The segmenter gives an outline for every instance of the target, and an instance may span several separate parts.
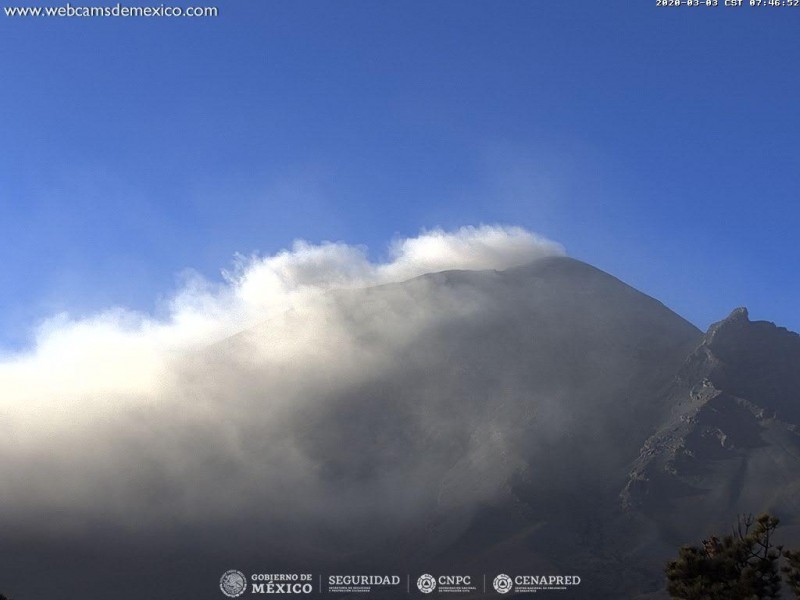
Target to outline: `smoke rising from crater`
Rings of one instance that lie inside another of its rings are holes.
[[[424,356],[414,356],[415,343],[462,317],[486,309],[484,295],[456,293],[422,278],[402,287],[390,285],[424,274],[451,269],[505,269],[564,252],[559,245],[515,227],[484,226],[447,233],[439,229],[393,243],[387,262],[370,262],[364,249],[340,243],[313,245],[304,242],[271,256],[239,256],[220,284],[192,276],[168,303],[167,317],[157,318],[118,306],[81,320],[59,315],[40,325],[33,348],[2,360],[0,371],[0,522],[24,529],[68,532],[86,523],[107,522],[138,532],[173,522],[189,524],[250,514],[261,520],[325,514],[343,518],[388,510],[400,521],[431,499],[418,497],[415,492],[441,475],[436,457],[458,455],[485,461],[469,449],[492,447],[467,439],[455,453],[436,441],[403,441],[403,431],[418,433],[437,423],[436,404],[393,405],[402,394],[386,388],[399,384],[398,364],[424,369]],[[394,432],[394,439],[357,440],[371,433],[362,423],[389,415],[397,421],[378,430]],[[352,432],[354,444],[350,447],[340,431]],[[359,410],[350,414],[353,398],[360,398]],[[369,448],[371,456],[351,455],[360,449]]]

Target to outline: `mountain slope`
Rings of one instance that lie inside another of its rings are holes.
[[[726,530],[736,514],[768,510],[783,518],[782,532],[789,539],[800,540],[797,528],[800,517],[800,336],[767,322],[750,322],[746,309],[739,308],[724,320],[711,326],[698,348],[691,353],[670,386],[665,402],[673,406],[673,414],[643,446],[621,496],[623,506],[657,524],[663,540],[673,543],[686,543],[704,534]]]
[[[341,319],[351,324],[360,339],[376,348],[385,348],[395,331],[393,318],[413,319],[413,305],[444,315],[416,327],[414,333],[393,349],[391,364],[342,391],[327,389],[317,392],[325,396],[310,403],[315,410],[295,413],[286,421],[298,451],[318,468],[317,491],[327,499],[327,514],[317,520],[313,561],[416,566],[471,561],[477,569],[523,560],[551,563],[556,548],[588,535],[597,544],[592,522],[616,506],[616,495],[625,482],[631,459],[671,409],[658,396],[702,334],[662,304],[589,265],[567,258],[549,258],[505,272],[448,272],[424,276],[405,283],[334,294],[328,299]],[[270,333],[271,323],[239,335],[216,352],[231,355],[249,354]],[[309,542],[294,534],[280,541],[283,554],[299,545],[298,562]],[[360,507],[355,513],[334,510],[341,504]],[[396,540],[387,551],[386,538]]]
[[[124,523],[87,510],[79,513],[74,527],[41,535],[8,529],[0,547],[0,583],[8,590],[25,590],[27,599],[51,598],[56,592],[84,598],[127,598],[220,597],[214,579],[232,566],[248,572],[375,573],[463,572],[467,573],[578,574],[584,582],[568,596],[610,600],[654,592],[663,586],[662,566],[680,545],[725,528],[738,511],[774,510],[783,519],[786,538],[800,541],[800,367],[800,337],[766,322],[751,322],[741,309],[703,334],[665,306],[598,269],[569,258],[548,258],[506,271],[455,271],[432,274],[397,284],[331,293],[191,356],[171,384],[187,405],[186,420],[160,422],[158,407],[148,407],[131,425],[160,431],[159,445],[126,453],[125,481],[142,494],[130,497]],[[169,463],[159,450],[191,448]],[[92,561],[91,579],[80,567]],[[52,514],[34,514],[44,524]]]

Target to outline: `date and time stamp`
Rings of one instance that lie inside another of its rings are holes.
[[[800,0],[656,0],[656,7],[702,7],[713,8],[717,7],[728,8],[742,8],[746,7],[759,8],[796,8],[800,9]]]

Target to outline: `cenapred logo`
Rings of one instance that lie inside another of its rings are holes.
[[[435,590],[436,586],[436,580],[432,575],[428,574],[424,574],[418,578],[417,582],[417,586],[420,591],[427,594]]]
[[[574,586],[581,585],[581,578],[576,575],[520,575],[510,576],[506,574],[498,574],[493,581],[493,586],[496,591],[501,594],[506,594],[510,592],[519,593],[535,593],[539,591],[565,591]]]
[[[512,590],[513,584],[512,578],[505,574],[499,574],[494,578],[493,583],[493,587],[498,593],[505,594]]]
[[[242,572],[235,569],[232,569],[225,572],[220,579],[220,589],[225,596],[232,598],[238,597],[244,593],[247,587],[247,581],[246,577]]]

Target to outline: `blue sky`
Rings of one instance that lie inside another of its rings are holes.
[[[602,268],[654,296],[702,328],[739,305],[748,305],[752,316],[800,330],[798,269],[800,96],[800,9],[657,8],[654,1],[403,1],[219,0],[220,17],[213,19],[1,19],[0,180],[0,348],[28,345],[32,325],[59,310],[81,316],[117,304],[148,311],[179,285],[178,274],[189,267],[213,279],[237,252],[275,252],[298,238],[365,244],[378,259],[389,241],[429,228],[488,223],[520,225],[564,244],[569,254]]]

